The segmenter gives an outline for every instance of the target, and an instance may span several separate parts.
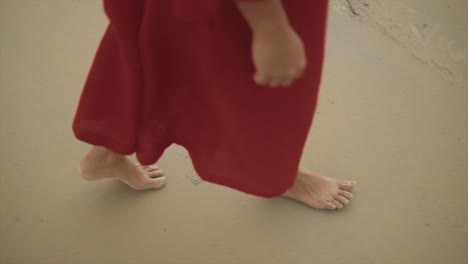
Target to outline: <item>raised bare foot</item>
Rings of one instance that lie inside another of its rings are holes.
[[[89,153],[80,161],[80,175],[87,180],[94,180],[112,177],[116,177],[134,189],[138,190],[153,189],[160,189],[166,185],[167,181],[163,171],[157,166],[143,166],[134,164],[126,157],[112,152],[102,147],[93,147]]]
[[[287,191],[283,196],[286,197],[291,198],[306,204],[315,209],[340,209],[350,202],[353,195],[351,192],[355,182],[349,181],[338,180],[320,175],[302,167],[300,167],[297,178],[292,188]]]

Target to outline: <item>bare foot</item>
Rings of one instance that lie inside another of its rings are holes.
[[[146,166],[136,165],[130,161],[127,157],[114,153],[102,147],[93,147],[90,152],[86,155],[80,163],[80,175],[87,180],[94,180],[112,177],[116,177],[134,189],[138,190],[153,189],[159,189],[165,186],[167,182],[167,180],[162,170],[157,166]]]
[[[315,209],[340,209],[350,202],[353,195],[351,191],[355,183],[356,182],[339,180],[319,175],[307,169],[300,167],[299,169],[298,176],[292,188],[282,195],[285,197],[291,198],[306,204]]]

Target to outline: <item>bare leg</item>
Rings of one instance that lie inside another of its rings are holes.
[[[162,171],[156,166],[144,166],[136,165],[123,155],[117,154],[105,148],[93,146],[89,153],[80,161],[80,173],[82,177],[88,180],[94,180],[112,177],[116,177],[131,187],[137,190],[154,189],[159,189],[165,186],[167,181]]]
[[[353,195],[351,192],[355,182],[339,180],[319,175],[303,167],[300,167],[296,181],[293,187],[286,192],[283,196],[299,201],[306,204],[315,209],[340,209],[350,202]]]

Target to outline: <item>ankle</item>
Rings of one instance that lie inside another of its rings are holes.
[[[93,171],[98,168],[106,167],[114,165],[119,163],[125,159],[125,156],[115,153],[105,148],[101,147],[93,146],[89,153],[82,159],[81,164],[82,170],[87,171]]]

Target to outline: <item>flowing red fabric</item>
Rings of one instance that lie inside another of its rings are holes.
[[[227,186],[251,194],[264,197],[275,197],[285,192],[294,182],[305,142],[313,117],[316,106],[324,54],[324,43],[328,4],[326,0],[283,0],[292,25],[302,38],[305,44],[308,63],[304,76],[288,88],[273,88],[258,86],[253,81],[254,68],[251,55],[251,32],[232,0],[105,0],[104,7],[110,22],[98,49],[82,93],[73,126],[74,133],[78,139],[97,146],[103,146],[117,153],[128,155],[135,153],[142,164],[154,164],[168,146],[174,143],[185,147],[189,152],[196,170],[205,181]]]

